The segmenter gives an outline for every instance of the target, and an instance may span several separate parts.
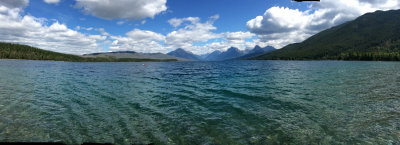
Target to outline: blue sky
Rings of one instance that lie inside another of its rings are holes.
[[[294,9],[306,10],[310,2],[293,2],[289,0],[171,0],[166,3],[168,10],[162,13],[158,14],[153,18],[146,18],[138,20],[127,20],[121,19],[107,20],[83,13],[79,9],[73,8],[76,2],[71,0],[62,0],[56,4],[49,4],[40,0],[30,1],[29,5],[25,10],[25,14],[29,14],[37,17],[41,17],[49,19],[54,19],[73,28],[77,26],[84,27],[103,28],[113,35],[125,35],[125,33],[135,28],[149,30],[166,35],[166,34],[175,29],[169,25],[168,20],[174,18],[198,17],[204,20],[211,16],[218,14],[220,17],[214,24],[218,29],[214,32],[227,32],[246,31],[246,22],[256,16],[265,12],[266,8],[277,6],[285,6]],[[116,23],[123,20],[124,24],[120,25]],[[144,19],[146,24],[140,24]]]
[[[197,54],[209,53],[216,50],[225,50],[232,46],[242,49],[251,49],[256,45],[280,48],[288,44],[302,41],[316,33],[333,26],[346,22],[366,13],[381,10],[400,9],[400,3],[396,0],[321,0],[321,2],[294,2],[290,0],[0,0],[0,21],[4,22],[0,26],[0,41],[26,44],[45,49],[60,52],[75,54],[80,54],[105,51],[115,51],[130,50],[149,53],[159,52],[166,53],[177,48],[183,48]]]

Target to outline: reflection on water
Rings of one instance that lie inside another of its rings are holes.
[[[221,62],[185,62],[149,63],[145,66],[140,63],[81,63],[38,61],[0,60],[0,141],[47,141],[51,142],[60,141],[69,144],[78,144],[85,142],[124,144],[152,143],[159,144],[355,144],[400,144],[400,75],[398,62],[352,62],[330,61],[243,61]]]

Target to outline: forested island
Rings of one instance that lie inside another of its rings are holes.
[[[105,57],[84,57],[76,55],[60,53],[41,49],[25,45],[9,43],[0,42],[0,59],[13,59],[36,60],[43,60],[58,61],[81,62],[145,62],[178,61],[175,59],[149,59],[127,58]]]

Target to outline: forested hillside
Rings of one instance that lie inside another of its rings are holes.
[[[279,50],[274,51],[252,59],[272,59],[295,60],[319,60],[324,59],[347,60],[378,60],[400,61],[400,10],[392,10],[390,11],[377,11],[373,13],[368,13],[354,20],[321,32],[300,43],[291,44]]]
[[[45,60],[60,61],[83,62],[130,62],[153,61],[177,61],[174,59],[161,60],[155,59],[144,59],[126,58],[104,57],[83,57],[76,55],[67,54],[44,50],[37,48],[25,45],[6,43],[0,42],[0,59],[15,59],[38,60]]]

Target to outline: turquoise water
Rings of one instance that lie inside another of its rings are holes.
[[[400,62],[354,62],[332,61],[243,61],[221,62],[186,62],[146,63],[146,67],[139,63],[80,63],[41,61],[0,60],[0,142],[44,142],[61,142],[69,144],[78,144],[86,142],[125,144],[296,144],[400,144]]]

